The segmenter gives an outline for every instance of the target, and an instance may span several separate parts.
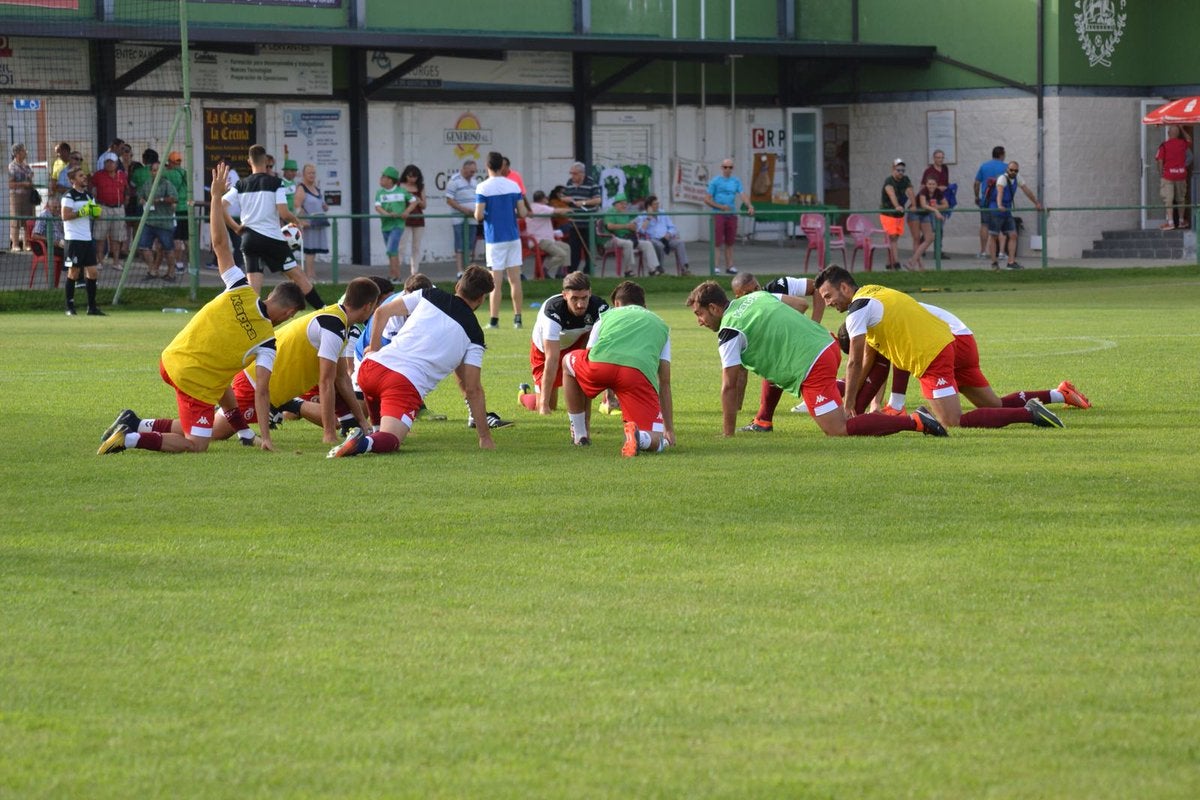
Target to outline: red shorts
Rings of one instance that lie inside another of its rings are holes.
[[[980,369],[977,343],[973,335],[956,335],[954,343],[955,353],[955,382],[960,387],[988,387],[990,384]]]
[[[531,343],[530,348],[530,360],[531,370],[535,385],[541,387],[545,366],[545,353]],[[553,388],[561,388],[563,374],[561,364],[561,360],[568,353],[582,348],[586,342],[586,337],[581,337],[568,348],[560,350],[560,361]]]
[[[836,342],[831,341],[814,362],[801,385],[801,395],[810,414],[813,418],[823,415],[841,407],[842,397],[837,385],[837,375],[841,359],[841,352]]]
[[[397,419],[410,429],[422,405],[422,399],[415,387],[405,376],[384,366],[375,360],[367,359],[362,362],[359,371],[359,384],[371,407],[378,405],[380,417],[392,417]]]
[[[714,227],[715,245],[718,246],[735,244],[738,225],[738,216],[731,214],[717,214],[714,218]]]
[[[957,388],[955,364],[955,343],[951,342],[943,349],[927,367],[923,374],[919,377],[923,397],[930,399],[935,399],[957,395]]]
[[[664,425],[658,393],[643,373],[635,368],[602,362],[590,362],[588,349],[574,349],[563,358],[563,368],[571,370],[584,394],[591,399],[607,389],[613,390],[619,399],[623,419],[627,422],[633,421],[640,430],[663,432]]]
[[[175,389],[179,417],[185,436],[192,436],[202,438],[211,438],[215,409],[214,405],[200,400],[186,393],[178,388],[168,374],[160,360],[160,375],[165,382]]]
[[[255,398],[255,388],[248,378],[244,370],[239,372],[232,382],[232,387],[238,407],[247,423],[256,423]],[[298,397],[307,402],[319,402],[319,395],[318,388],[314,387]],[[339,396],[335,402],[335,415],[339,417],[348,414],[350,410]]]

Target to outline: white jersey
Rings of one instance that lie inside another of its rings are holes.
[[[804,278],[780,277],[769,282],[763,289],[769,293],[780,296],[804,297],[811,294],[811,285],[809,280]]]
[[[254,173],[250,177],[241,180],[222,197],[226,203],[232,203],[235,198],[240,202],[241,224],[264,237],[284,241],[278,209],[279,205],[287,206],[287,195],[279,178],[265,173]]]
[[[953,335],[960,336],[973,335],[972,331],[958,318],[951,313],[939,307],[923,303],[918,303],[925,309],[946,323],[949,327]]]
[[[423,398],[462,363],[481,368],[485,346],[483,332],[473,311],[461,298],[433,287],[404,296],[405,305],[410,312],[407,322],[392,341],[380,350],[367,354],[364,360],[374,360],[407,378]]]
[[[608,310],[608,304],[596,295],[591,296],[587,307],[583,315],[574,315],[562,294],[557,294],[545,301],[540,308],[531,335],[532,345],[544,353],[546,341],[558,341],[562,351],[568,349],[589,333],[601,314]]]

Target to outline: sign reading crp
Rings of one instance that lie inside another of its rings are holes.
[[[220,159],[227,158],[240,175],[248,173],[249,169],[246,162],[249,148],[256,140],[257,109],[248,108],[226,108],[206,107],[203,111],[204,174],[209,175]]]

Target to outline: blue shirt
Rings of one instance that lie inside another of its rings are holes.
[[[739,178],[733,177],[718,176],[711,179],[706,190],[716,204],[734,206],[737,196],[745,191]]]
[[[476,188],[476,203],[485,207],[483,223],[486,243],[492,244],[516,241],[520,238],[516,212],[517,204],[522,198],[519,186],[508,178],[495,175],[480,183]]]
[[[974,179],[980,183],[980,187],[978,200],[983,201],[987,185],[989,179],[994,179],[1005,173],[1007,169],[1007,162],[999,159],[991,159],[980,166]]]
[[[645,235],[649,238],[658,240],[679,234],[669,215],[661,214],[653,215],[641,215],[636,221],[638,232]]]

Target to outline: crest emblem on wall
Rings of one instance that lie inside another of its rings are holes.
[[[1125,12],[1127,0],[1075,0],[1074,24],[1078,39],[1091,67],[1098,65],[1111,67],[1111,57],[1124,32],[1127,16]]]

